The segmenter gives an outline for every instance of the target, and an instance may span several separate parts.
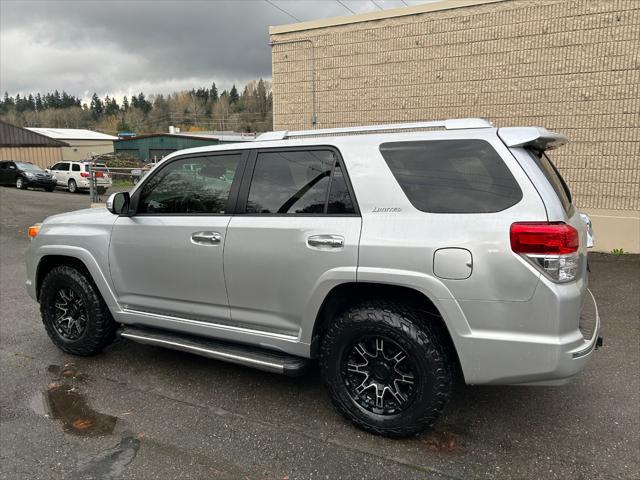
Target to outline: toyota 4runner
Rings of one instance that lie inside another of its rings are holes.
[[[77,355],[96,355],[118,336],[135,341],[174,349],[288,375],[299,375],[311,359],[318,359],[324,383],[337,410],[361,428],[384,436],[412,435],[432,425],[447,403],[457,374],[468,384],[565,384],[584,367],[601,341],[596,303],[588,288],[587,249],[591,242],[590,221],[573,206],[570,191],[546,152],[567,143],[565,136],[535,127],[496,128],[482,119],[458,119],[446,121],[262,134],[256,142],[195,148],[171,154],[128,193],[115,193],[105,207],[52,216],[30,230],[31,242],[27,255],[27,291],[40,305],[44,326],[52,341],[63,351]]]

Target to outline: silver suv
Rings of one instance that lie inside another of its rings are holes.
[[[50,338],[63,351],[81,356],[100,353],[116,336],[288,375],[299,375],[312,359],[318,359],[324,381],[337,410],[366,431],[389,436],[410,436],[432,425],[449,400],[456,375],[469,384],[565,384],[583,368],[601,341],[596,303],[588,288],[587,248],[591,243],[590,223],[573,206],[570,191],[545,151],[567,143],[564,136],[536,127],[495,128],[481,118],[433,122],[262,134],[256,142],[181,150],[169,156],[128,193],[112,194],[105,209],[90,209],[51,217],[29,231],[33,239],[27,253],[27,290],[40,303],[43,322]]]

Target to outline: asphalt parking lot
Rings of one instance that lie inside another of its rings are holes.
[[[580,479],[609,478],[640,479],[640,256],[591,255],[591,287],[597,299],[603,323],[604,348],[597,351],[591,365],[572,383],[563,387],[458,387],[452,402],[434,430],[411,439],[393,440],[376,437],[357,430],[334,412],[314,370],[302,378],[291,379],[173,351],[121,341],[96,358],[75,358],[55,349],[42,327],[37,304],[26,295],[23,253],[28,244],[27,227],[51,214],[88,207],[89,195],[63,192],[20,191],[0,186],[0,380],[0,478],[231,478],[235,479],[380,478],[406,479],[415,478],[565,478]]]

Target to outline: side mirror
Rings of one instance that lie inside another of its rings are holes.
[[[45,171],[46,173],[50,173],[50,168],[46,168]]]
[[[116,215],[124,215],[128,214],[130,199],[129,192],[117,192],[110,195],[106,202],[106,208],[112,213]]]

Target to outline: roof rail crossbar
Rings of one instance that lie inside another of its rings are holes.
[[[282,131],[268,132],[259,136],[257,140],[281,140],[289,138],[294,138],[356,133],[369,133],[400,130],[412,130],[428,128],[441,128],[450,130],[461,129],[492,128],[491,123],[486,120],[479,118],[467,118],[465,119],[453,119],[438,121],[387,124],[338,128],[294,131]]]

